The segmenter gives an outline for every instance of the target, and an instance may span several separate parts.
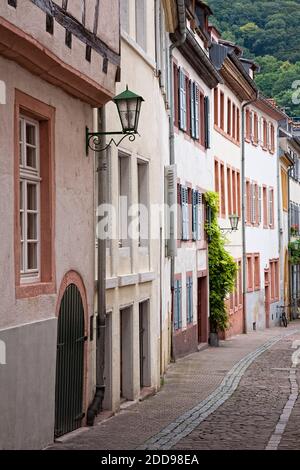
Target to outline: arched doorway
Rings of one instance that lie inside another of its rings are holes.
[[[84,312],[83,303],[80,291],[76,285],[72,283],[66,287],[60,303],[58,322],[57,347],[56,376],[55,413],[55,436],[56,438],[80,427],[84,416],[83,409],[84,364],[84,343],[86,339],[85,335]]]

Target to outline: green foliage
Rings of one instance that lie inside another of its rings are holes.
[[[300,264],[300,238],[290,242],[289,244],[290,262],[292,265],[296,265]]]
[[[279,105],[286,108],[289,115],[300,118],[300,104],[293,104],[292,99],[293,90],[292,85],[294,81],[300,79],[300,0],[233,0],[229,3],[222,0],[207,0],[215,15],[210,19],[221,32],[224,38],[233,41],[244,48],[244,56],[255,60],[261,67],[261,73],[257,75],[257,83],[260,89],[265,96],[274,98]]]
[[[238,267],[232,256],[226,251],[225,246],[226,240],[219,227],[218,222],[218,217],[219,197],[217,193],[213,192],[206,192],[205,197],[206,202],[210,210],[210,219],[206,225],[206,230],[210,241],[208,250],[209,260],[210,286],[210,326],[212,332],[225,331],[228,325],[228,315],[225,304],[225,298],[234,290]]]

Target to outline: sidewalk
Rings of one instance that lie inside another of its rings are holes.
[[[81,450],[131,450],[141,446],[153,436],[157,434],[164,428],[172,423],[181,415],[194,407],[209,396],[220,384],[232,367],[248,354],[255,351],[265,343],[275,337],[293,331],[300,327],[300,322],[293,322],[287,329],[281,328],[275,328],[263,331],[252,332],[247,335],[240,335],[225,341],[222,341],[219,348],[209,348],[203,351],[195,353],[170,365],[165,380],[165,385],[156,395],[142,402],[136,403],[106,421],[100,423],[92,428],[84,428],[64,438],[64,442],[53,445],[49,449],[66,450],[76,449]]]

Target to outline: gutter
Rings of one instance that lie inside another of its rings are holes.
[[[169,47],[169,66],[170,88],[170,105],[169,128],[169,161],[170,165],[175,165],[175,142],[174,119],[174,84],[173,61],[173,50],[178,47],[184,44],[186,40],[186,13],[185,0],[177,0],[178,16],[178,25],[179,39]],[[174,298],[174,286],[175,264],[175,258],[173,254],[171,257],[170,277],[171,293],[171,359],[175,360],[174,354],[173,331]]]
[[[105,389],[104,371],[105,365],[105,343],[106,321],[106,239],[98,234],[97,239],[97,303],[96,336],[96,388],[94,398],[87,411],[87,426],[93,426],[96,417],[101,410],[104,397]],[[107,185],[107,151],[96,152],[97,176],[98,185],[97,206],[99,206],[106,203]],[[97,110],[98,122],[97,121],[98,132],[106,132],[106,117],[105,106]],[[103,143],[105,146],[105,136],[102,137]],[[100,216],[99,222],[102,220]]]

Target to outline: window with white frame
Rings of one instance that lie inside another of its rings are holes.
[[[39,123],[21,115],[19,122],[19,154],[20,176],[20,254],[20,269],[23,282],[30,281],[33,277],[36,281],[40,275],[40,185],[41,181],[40,174],[39,147]]]

